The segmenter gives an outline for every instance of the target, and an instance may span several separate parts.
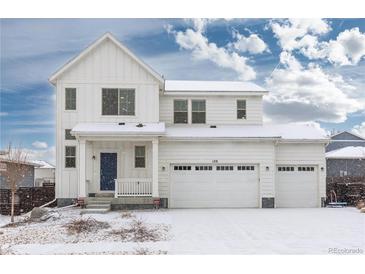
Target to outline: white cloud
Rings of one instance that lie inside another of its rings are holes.
[[[264,52],[268,50],[268,47],[264,41],[256,34],[251,34],[247,37],[238,33],[234,33],[234,35],[237,40],[232,44],[234,48],[240,51],[241,52],[248,52],[252,54],[259,54]]]
[[[7,116],[10,114],[7,112],[0,112],[0,117],[3,116]]]
[[[279,40],[279,44],[283,50],[290,51],[299,48],[308,43],[312,43],[316,39],[315,36],[322,35],[329,32],[331,28],[327,20],[316,18],[318,19],[298,19],[278,20],[274,20],[269,24],[275,36]]]
[[[350,30],[346,30],[342,32],[337,36],[336,40],[331,40],[327,42],[314,43],[309,47],[304,47],[300,50],[304,55],[311,59],[325,59],[334,64],[342,66],[345,65],[354,65],[358,64],[361,59],[365,56],[365,34],[360,32],[358,28],[353,28]]]
[[[323,41],[319,41],[320,36],[327,33],[331,30],[329,24],[326,20],[318,19],[291,19],[282,21],[275,20],[270,23],[270,26],[275,36],[279,40],[279,44],[284,51],[292,51],[297,50],[309,59],[322,59],[339,66],[348,65],[356,65],[365,55],[365,34],[360,32],[359,28],[354,28],[340,32],[335,40]]]
[[[45,149],[49,146],[48,145],[46,142],[36,141],[32,143],[32,146],[38,149]]]
[[[354,126],[352,130],[352,132],[356,134],[364,137],[365,139],[365,122],[360,123],[362,124],[356,125]]]
[[[238,53],[229,51],[226,47],[218,47],[214,42],[209,42],[208,38],[203,35],[209,20],[205,19],[194,19],[193,22],[194,28],[189,28],[185,31],[174,31],[170,25],[166,27],[167,31],[175,36],[176,43],[183,49],[190,50],[194,59],[199,60],[209,60],[216,64],[217,66],[234,70],[239,76],[240,80],[250,80],[255,79],[256,73],[252,67],[247,64],[249,58],[239,55]]]
[[[273,120],[298,121],[314,121],[312,120],[327,122],[344,122],[349,114],[360,110],[365,107],[365,100],[354,99],[350,95],[356,88],[349,84],[340,75],[327,73],[319,66],[311,63],[304,68],[294,56],[287,52],[283,52],[280,57],[283,68],[276,69],[266,81],[267,88],[270,92],[266,100],[267,109],[267,113]]]
[[[26,153],[28,161],[29,160],[44,160],[52,164],[55,164],[55,160],[56,150],[54,146],[53,146],[46,149],[24,149],[25,154]]]

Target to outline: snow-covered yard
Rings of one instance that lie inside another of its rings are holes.
[[[365,253],[365,214],[361,214],[354,208],[320,209],[185,209],[149,211],[133,211],[131,216],[123,216],[123,212],[112,212],[102,215],[83,215],[83,220],[92,217],[99,221],[107,222],[111,227],[100,229],[96,232],[76,234],[69,234],[64,225],[73,220],[80,218],[79,209],[69,209],[61,211],[61,218],[40,223],[27,223],[16,227],[0,228],[0,245],[2,254],[177,254],[327,254],[330,248],[362,249]],[[135,220],[142,220],[146,227],[161,231],[161,237],[155,241],[146,241],[138,242],[128,239],[123,239],[117,234],[110,232],[123,228],[127,228]],[[10,218],[0,215],[0,224],[6,223]]]

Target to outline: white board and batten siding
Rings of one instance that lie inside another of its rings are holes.
[[[229,96],[221,96],[211,95],[202,97],[200,96],[184,96],[160,95],[160,121],[164,122],[168,125],[173,123],[174,112],[173,107],[173,101],[176,99],[204,99],[206,102],[206,124],[226,124],[251,125],[262,124],[262,96],[239,96],[235,97]],[[246,100],[246,107],[247,119],[237,119],[237,100]],[[191,115],[190,104],[188,114]]]
[[[79,164],[77,159],[76,168],[65,168],[65,146],[68,145],[78,146],[78,142],[74,140],[65,140],[65,129],[72,129],[77,123],[88,122],[118,122],[122,121],[127,122],[159,122],[159,82],[146,69],[141,66],[127,54],[119,48],[111,41],[107,39],[104,41],[62,74],[57,80],[56,86],[57,110],[57,150],[56,154],[57,162],[56,180],[63,183],[58,183],[56,189],[56,196],[59,198],[77,197],[78,168]],[[102,96],[102,88],[134,88],[136,97],[135,108],[135,116],[101,116]],[[76,110],[65,110],[65,88],[76,88]],[[88,154],[88,147],[86,151]]]
[[[160,197],[165,198],[171,198],[171,191],[170,187],[171,177],[171,167],[175,164],[213,164],[218,165],[231,164],[235,165],[242,164],[253,165],[257,166],[258,172],[259,187],[258,206],[261,206],[261,197],[274,197],[274,184],[273,179],[275,175],[274,167],[275,167],[274,159],[275,149],[272,142],[249,143],[239,142],[215,142],[213,145],[210,141],[194,142],[170,141],[160,141],[159,150],[159,189]],[[265,169],[269,166],[269,170]]]

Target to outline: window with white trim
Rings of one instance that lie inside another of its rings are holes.
[[[174,123],[177,124],[187,124],[188,122],[188,100],[184,99],[177,99],[179,100],[174,100]]]
[[[146,164],[146,155],[145,146],[135,146],[135,168],[145,168]]]
[[[76,146],[65,146],[65,167],[68,168],[75,168],[76,166]]]
[[[237,100],[237,119],[246,119],[246,100]]]
[[[66,88],[65,91],[65,110],[76,110],[76,88]]]
[[[75,140],[76,138],[75,136],[71,135],[71,129],[65,129],[65,140]]]
[[[206,101],[204,100],[192,100],[192,123],[195,124],[202,124],[206,123]]]
[[[128,89],[106,88],[102,88],[102,115],[120,115],[131,116],[135,115],[135,89]]]

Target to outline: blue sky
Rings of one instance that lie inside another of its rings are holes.
[[[265,102],[265,120],[269,122],[317,122],[327,130],[353,130],[357,133],[365,134],[365,19],[330,19],[307,21],[296,21],[259,19],[207,20],[155,19],[2,19],[0,23],[1,39],[1,64],[0,101],[1,137],[0,147],[4,148],[9,141],[29,149],[34,157],[54,161],[55,130],[55,96],[53,87],[48,81],[49,76],[66,62],[107,31],[111,32],[128,47],[167,79],[218,80],[236,80],[241,79],[253,81],[268,88],[272,94]]]

